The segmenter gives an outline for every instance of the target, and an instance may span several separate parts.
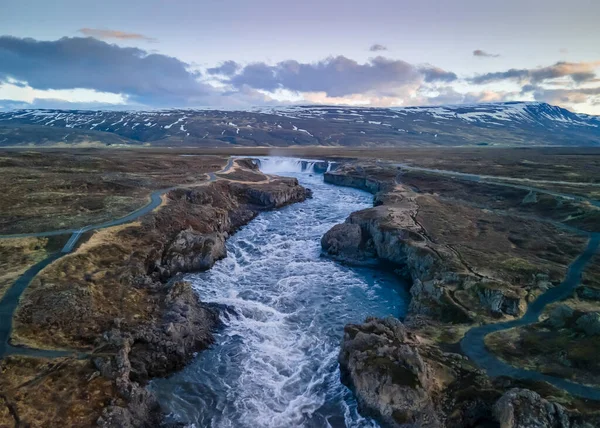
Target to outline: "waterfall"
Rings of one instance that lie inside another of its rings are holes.
[[[331,171],[336,166],[335,162],[307,159],[294,159],[283,157],[269,157],[267,158],[259,158],[256,160],[262,172],[269,174],[280,174],[293,172],[296,173],[300,172],[311,173],[323,173]]]

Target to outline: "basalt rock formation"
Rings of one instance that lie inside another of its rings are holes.
[[[16,314],[12,339],[14,343],[39,348],[77,350],[86,355],[87,362],[71,372],[75,385],[70,385],[72,396],[86,397],[86,414],[75,417],[71,407],[45,420],[47,424],[90,425],[96,420],[103,427],[132,427],[155,426],[161,422],[162,415],[156,399],[144,386],[153,377],[165,376],[182,368],[197,352],[212,344],[212,332],[218,323],[217,310],[203,303],[190,284],[173,277],[179,273],[209,269],[217,260],[226,256],[225,243],[226,238],[263,211],[302,201],[311,194],[294,179],[267,177],[254,170],[244,170],[261,178],[255,183],[220,180],[191,188],[178,188],[167,193],[163,206],[142,218],[139,222],[97,232],[75,252],[60,259],[41,272],[32,282],[24,294]],[[30,391],[26,398],[8,393],[2,397],[15,414],[30,415],[32,403],[54,409],[53,394],[32,395],[36,392]],[[87,379],[103,378],[111,382],[102,399],[96,398]],[[25,378],[14,375],[0,379],[0,390],[15,391]],[[16,373],[20,359],[9,358],[1,363],[3,373]],[[67,357],[61,367],[73,365]],[[20,421],[31,424],[24,415]],[[42,422],[44,416],[35,415]]]
[[[347,164],[325,175],[325,182],[358,188],[374,193],[374,207],[351,214],[343,224],[336,225],[323,236],[321,244],[324,254],[344,262],[362,265],[376,262],[388,264],[409,279],[411,300],[406,320],[368,318],[364,324],[346,326],[339,358],[343,379],[355,392],[361,411],[376,418],[386,426],[473,427],[479,426],[530,427],[593,426],[593,416],[579,416],[576,405],[567,410],[510,379],[492,380],[459,352],[458,341],[472,325],[520,317],[535,297],[561,281],[568,265],[585,246],[586,239],[556,228],[549,222],[537,221],[514,210],[509,213],[491,207],[520,204],[507,199],[518,195],[495,193],[493,185],[482,189],[473,184],[468,188],[449,178],[403,173],[393,166],[363,162],[359,164]],[[589,315],[578,328],[594,335],[597,317]]]

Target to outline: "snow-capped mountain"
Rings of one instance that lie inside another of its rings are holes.
[[[0,145],[23,144],[29,137],[34,144],[38,135],[51,128],[53,137],[46,141],[73,143],[80,141],[104,141],[102,136],[108,133],[120,139],[106,144],[141,144],[193,146],[204,145],[210,146],[227,144],[265,146],[309,145],[381,145],[392,146],[408,144],[469,145],[600,145],[600,117],[574,113],[562,108],[543,103],[510,102],[468,105],[421,107],[373,108],[325,106],[292,106],[255,108],[247,111],[230,111],[203,109],[144,111],[19,110],[0,113]],[[19,129],[19,138],[11,138],[11,130]]]

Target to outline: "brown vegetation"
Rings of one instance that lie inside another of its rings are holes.
[[[0,191],[3,196],[0,234],[26,233],[76,228],[120,217],[144,205],[152,191],[179,185],[193,184],[207,180],[206,172],[220,170],[225,164],[225,158],[214,156],[184,156],[146,151],[97,150],[55,151],[36,150],[32,151],[0,151]]]

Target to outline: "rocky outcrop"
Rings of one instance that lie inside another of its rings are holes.
[[[529,390],[515,388],[508,391],[500,398],[494,407],[494,414],[499,423],[501,428],[570,428],[572,425],[568,415],[564,408],[560,405],[543,399],[539,394]]]
[[[396,172],[384,168],[373,167],[369,170],[369,174],[359,165],[347,164],[343,164],[331,172],[324,173],[324,181],[331,184],[361,189],[373,194],[379,192],[392,186],[388,182],[394,182],[396,177]],[[373,168],[377,169],[373,172]],[[373,177],[377,174],[377,178]]]
[[[369,319],[362,325],[347,325],[344,330],[344,335],[339,358],[341,368],[345,375],[347,382],[356,393],[361,411],[375,415],[387,426],[398,427],[408,425],[435,427],[440,426],[440,421],[432,399],[437,387],[434,372],[421,356],[416,345],[416,338],[410,334],[399,320],[390,317],[385,319]]]
[[[268,209],[279,208],[295,202],[304,200],[312,195],[311,191],[299,185],[297,179],[293,178],[281,178],[277,180],[277,185],[272,185],[268,183],[261,186],[252,187],[246,186],[241,187],[236,184],[232,184],[232,190],[244,197],[247,203],[262,207],[262,209]]]
[[[383,319],[369,318],[362,324],[350,324],[345,327],[339,358],[342,380],[355,392],[361,413],[374,417],[386,427],[446,427],[450,428],[481,427],[485,426],[507,428],[590,428],[598,425],[598,415],[583,415],[541,397],[538,393],[522,387],[512,387],[512,381],[506,377],[492,380],[472,365],[466,357],[443,350],[421,337],[415,326],[409,326],[392,317]]]
[[[488,310],[491,314],[499,316],[503,314],[514,316],[519,316],[525,312],[526,308],[526,302],[518,294],[505,287],[499,287],[495,288],[487,284],[483,284],[479,289],[478,294],[481,305]]]
[[[219,321],[215,309],[201,302],[189,283],[174,280],[173,276],[179,273],[209,269],[216,261],[226,256],[225,239],[263,211],[302,201],[310,196],[310,191],[299,185],[297,180],[263,176],[260,182],[248,183],[220,180],[199,187],[175,189],[167,193],[165,204],[133,225],[102,231],[80,250],[58,260],[39,275],[24,294],[17,313],[13,337],[30,343],[34,340],[44,346],[79,350],[93,355],[95,367],[102,376],[114,382],[114,400],[104,410],[97,423],[106,427],[136,427],[157,426],[162,416],[156,400],[144,386],[150,379],[167,375],[182,368],[197,352],[212,344],[212,331]],[[88,394],[82,379],[81,394]]]
[[[598,288],[586,286],[581,286],[577,288],[576,292],[579,298],[586,300],[595,301],[600,301],[600,289]]]
[[[446,248],[437,246],[429,241],[414,218],[418,208],[416,202],[402,188],[395,192],[398,196],[399,203],[392,206],[384,205],[355,212],[350,215],[345,223],[335,226],[322,237],[321,244],[324,253],[336,259],[347,263],[361,265],[382,262],[391,265],[412,281],[410,310],[410,314],[436,314],[441,317],[462,322],[471,318],[468,314],[452,297],[450,288],[455,288],[468,280],[479,281],[460,271],[464,270],[454,255]]]
[[[185,282],[175,282],[169,289],[164,301],[163,318],[158,323],[147,325],[135,331],[127,331],[116,327],[103,335],[103,352],[115,352],[115,357],[97,357],[94,361],[102,375],[114,380],[120,397],[126,401],[127,407],[111,406],[106,409],[98,422],[100,426],[109,427],[150,426],[161,419],[160,409],[154,396],[142,386],[151,378],[165,376],[184,367],[197,351],[204,349],[211,344],[213,339],[211,332],[218,322],[218,313],[201,302],[189,283]]]
[[[588,336],[596,336],[600,335],[600,312],[590,312],[579,317],[576,322],[577,329],[578,329]]]
[[[260,165],[258,160],[250,158],[240,158],[235,160],[235,162],[239,167],[252,171],[259,171],[259,167]]]
[[[528,302],[552,285],[546,272],[532,270],[530,264],[517,257],[508,260],[498,269],[477,260],[480,254],[493,254],[485,261],[496,263],[499,250],[482,241],[488,236],[490,219],[480,219],[481,211],[473,212],[474,217],[464,220],[451,211],[456,205],[440,203],[437,194],[421,194],[398,178],[396,168],[383,171],[379,164],[345,165],[335,172],[325,174],[325,180],[330,183],[362,189],[374,193],[374,207],[351,214],[344,223],[333,227],[321,239],[324,254],[347,263],[364,264],[377,260],[389,264],[409,278],[411,300],[404,324],[395,318],[379,319],[369,318],[363,324],[346,326],[339,359],[343,379],[355,392],[361,411],[378,419],[386,426],[433,426],[456,427],[494,426],[519,427],[572,427],[574,420],[560,406],[543,399],[534,392],[524,389],[502,395],[512,384],[512,380],[491,380],[465,357],[444,351],[457,349],[460,338],[473,322],[494,322],[494,318],[523,316]],[[586,314],[578,328],[588,334],[595,334],[596,317]],[[569,315],[555,313],[551,322],[561,325],[575,323],[572,311]],[[509,238],[510,246],[522,245],[516,233]],[[458,231],[460,246],[455,244],[448,229]],[[453,328],[457,323],[463,331],[451,339]],[[474,246],[462,234],[480,240]],[[431,222],[423,213],[442,219]],[[455,185],[447,182],[438,185],[442,189]],[[431,187],[431,181],[422,179],[421,183]]]
[[[324,252],[336,259],[354,264],[371,264],[376,255],[374,250],[372,241],[365,238],[362,233],[361,227],[358,224],[346,223],[336,225],[325,234],[321,240],[321,245]]]
[[[559,304],[551,311],[549,316],[545,323],[554,328],[559,329],[565,327],[572,317],[573,317],[574,311],[571,307],[565,304]]]
[[[160,272],[162,278],[169,278],[174,275],[181,272],[202,271],[206,270],[213,266],[216,261],[226,257],[225,238],[225,234],[217,232],[209,234],[202,234],[190,229],[181,232],[167,245],[162,257],[161,263],[156,267]]]

